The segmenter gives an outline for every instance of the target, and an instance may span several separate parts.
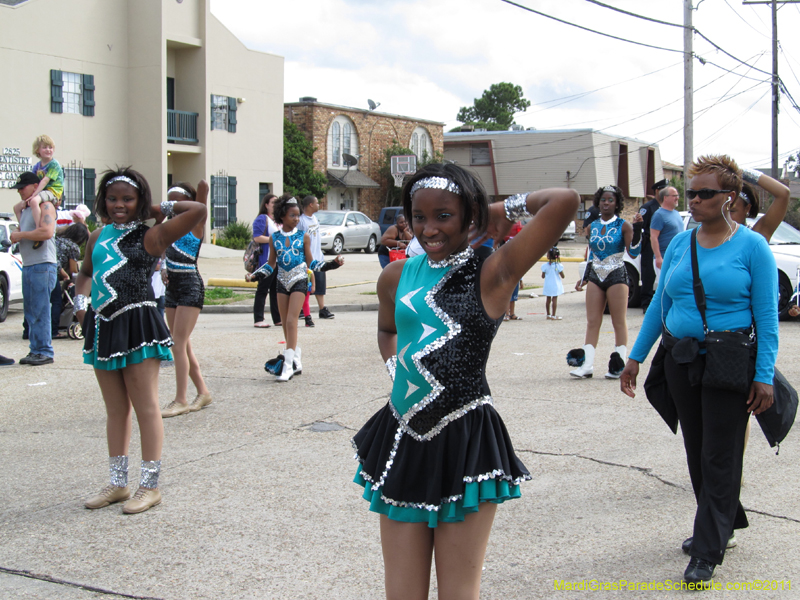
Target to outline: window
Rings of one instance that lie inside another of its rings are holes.
[[[95,180],[96,178],[95,169],[89,169],[70,167],[63,168],[64,174],[64,192],[62,196],[60,208],[63,210],[71,210],[76,208],[80,204],[85,204],[92,209],[95,197]]]
[[[354,213],[350,213],[347,215],[346,224],[349,225],[355,225],[357,224],[356,219],[356,217]]]
[[[237,119],[236,115],[237,111],[237,102],[236,98],[217,95],[211,95],[211,130],[226,130],[233,133],[236,132]]]
[[[418,161],[432,158],[432,141],[427,131],[421,127],[417,127],[412,134],[410,142],[410,148],[417,157]]]
[[[471,165],[491,165],[491,159],[489,143],[477,143],[470,146],[471,155],[470,160]]]
[[[340,167],[341,163],[340,159],[341,147],[340,129],[341,129],[340,123],[334,121],[332,128],[332,145],[333,147],[332,164]]]
[[[259,182],[259,193],[258,198],[260,203],[264,196],[271,193],[272,185],[269,183]]]
[[[56,70],[51,70],[51,113],[63,113],[80,114],[84,116],[94,116],[94,109],[95,105],[94,96],[95,87],[93,75],[73,73]]]
[[[354,125],[349,118],[343,115],[338,115],[331,124],[328,135],[328,168],[345,168],[345,163],[343,159],[343,154],[358,155],[359,148],[358,141],[358,136]]]
[[[226,227],[230,223],[236,223],[236,188],[237,184],[236,177],[227,176],[211,176],[211,194],[212,228],[219,229]]]
[[[370,221],[366,216],[361,213],[355,213],[357,223],[360,225],[367,225],[371,222]]]

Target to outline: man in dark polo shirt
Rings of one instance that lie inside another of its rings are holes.
[[[668,186],[666,178],[662,180],[654,184],[651,188],[655,196],[648,196],[648,201],[641,207],[639,211],[643,218],[643,224],[641,248],[641,305],[643,312],[646,312],[654,293],[655,272],[653,263],[654,257],[650,239],[650,225],[653,214],[661,207],[658,201],[660,191]]]

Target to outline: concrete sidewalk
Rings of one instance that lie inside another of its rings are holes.
[[[91,598],[226,599],[358,599],[383,597],[383,574],[377,515],[371,514],[352,480],[356,467],[349,438],[387,401],[391,385],[377,350],[375,312],[344,312],[299,333],[305,373],[283,385],[264,372],[263,363],[282,349],[280,329],[255,330],[248,315],[202,313],[191,339],[215,402],[203,411],[165,420],[163,504],[140,515],[122,516],[119,505],[91,512],[81,502],[107,482],[105,416],[101,395],[91,369],[81,363],[80,342],[56,339],[56,363],[41,367],[7,366],[0,371],[0,490],[0,598],[87,600]],[[522,485],[523,497],[499,507],[487,554],[481,598],[496,600],[585,597],[584,593],[554,592],[554,581],[679,581],[689,559],[680,552],[680,542],[691,533],[694,504],[680,436],[673,436],[641,394],[634,401],[620,394],[617,381],[569,379],[565,352],[582,344],[585,324],[583,294],[567,294],[558,304],[564,321],[544,320],[544,299],[521,299],[517,312],[524,320],[502,324],[486,371],[498,409],[533,480]],[[800,584],[800,443],[795,429],[775,456],[755,424],[746,457],[743,499],[752,527],[737,534],[739,546],[729,552],[715,579],[723,584],[762,579]],[[781,323],[780,367],[791,381],[800,382],[800,366],[790,359],[800,351],[797,323]],[[28,351],[20,337],[21,314],[14,311],[0,329],[0,353],[18,359]],[[609,591],[592,593],[592,598],[682,597],[680,592]],[[600,375],[613,345],[610,321],[605,320],[596,367]],[[163,406],[174,394],[174,370],[163,368],[158,382]],[[137,481],[140,455],[137,428],[134,421],[131,480]],[[628,311],[631,343],[642,322],[640,310]],[[760,592],[762,598],[792,598],[797,592]],[[741,598],[741,592],[711,592],[715,598]]]

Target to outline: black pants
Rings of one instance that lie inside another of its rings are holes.
[[[655,272],[653,263],[654,259],[654,255],[649,239],[645,241],[643,238],[642,242],[641,259],[641,289],[640,294],[642,307],[646,308],[651,301],[654,294]]]
[[[734,530],[745,528],[749,525],[739,498],[741,482],[745,432],[749,416],[746,408],[747,395],[690,385],[687,366],[678,365],[668,352],[665,359],[665,369],[670,391],[676,406],[683,436],[690,477],[697,502],[691,555],[718,564],[722,564],[728,539]]]
[[[281,322],[277,299],[277,280],[275,271],[270,277],[259,280],[254,300],[254,324],[264,320],[264,312],[267,295],[269,295],[270,311],[273,325]]]

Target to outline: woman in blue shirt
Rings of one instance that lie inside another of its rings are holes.
[[[730,219],[730,208],[742,189],[741,171],[733,160],[726,156],[700,157],[692,166],[690,186],[687,191],[692,215],[700,225],[696,238],[699,275],[706,295],[706,315],[709,331],[747,329],[754,323],[758,338],[755,374],[749,393],[738,394],[704,386],[697,375],[697,367],[706,364],[702,351],[690,364],[678,364],[668,349],[664,361],[665,373],[681,426],[693,488],[697,502],[693,536],[684,542],[683,548],[692,558],[684,574],[685,581],[709,585],[713,577],[715,566],[722,563],[726,548],[735,546],[734,530],[747,527],[748,523],[739,499],[745,429],[750,411],[758,414],[771,406],[773,371],[778,348],[777,273],[775,262],[764,237]],[[704,340],[703,322],[694,298],[691,259],[691,231],[685,231],[674,238],[666,253],[658,287],[621,378],[621,391],[633,398],[639,367],[664,329],[675,338],[694,338],[700,342]]]

